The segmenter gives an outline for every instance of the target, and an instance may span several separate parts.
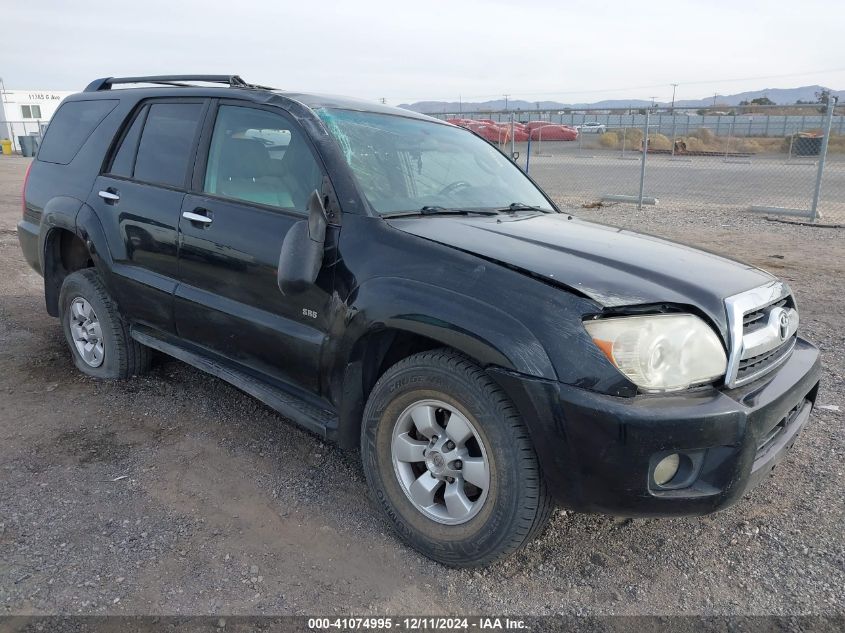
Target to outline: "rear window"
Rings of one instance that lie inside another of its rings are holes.
[[[141,181],[178,187],[184,186],[193,144],[203,107],[203,103],[160,103],[151,105],[144,125],[135,161],[133,178]]]
[[[92,100],[90,101],[74,101],[63,103],[54,115],[49,125],[38,154],[38,159],[42,161],[61,164],[67,164],[71,162],[91,134],[103,120],[118,104],[119,100]]]

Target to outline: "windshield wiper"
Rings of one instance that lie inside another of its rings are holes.
[[[523,203],[518,202],[514,202],[504,208],[497,209],[497,212],[504,213],[508,212],[523,211],[539,211],[545,213],[549,213],[550,211],[537,206],[528,205]]]
[[[402,211],[391,213],[382,214],[382,217],[398,217],[422,215],[422,216],[437,215],[466,215],[473,214],[489,216],[497,215],[500,212],[490,209],[476,209],[448,208],[440,206],[427,205],[415,211]]]
[[[418,212],[423,215],[450,214],[468,214],[491,215],[497,215],[496,211],[485,209],[474,209],[452,208],[448,208],[440,206],[427,206],[422,207]]]

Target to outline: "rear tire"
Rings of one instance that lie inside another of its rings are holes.
[[[150,367],[152,350],[132,339],[129,333],[129,326],[108,294],[96,269],[86,268],[70,274],[64,279],[59,296],[59,308],[62,327],[76,367],[85,374],[98,379],[123,379],[145,373]]]
[[[362,463],[373,496],[402,539],[429,558],[453,567],[482,567],[511,554],[541,533],[554,507],[544,481],[526,428],[506,394],[471,359],[450,350],[435,350],[412,355],[387,370],[374,387],[364,411],[361,434]]]

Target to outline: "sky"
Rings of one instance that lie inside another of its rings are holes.
[[[845,22],[845,2],[830,0],[661,1],[637,2],[590,0],[453,1],[351,0],[347,2],[268,0],[41,0],[35,3],[5,0],[0,48],[0,74],[7,89],[80,90],[93,78],[105,76],[200,73],[239,74],[248,81],[284,89],[347,95],[395,104],[420,100],[481,101],[503,97],[574,102],[637,98],[670,101],[674,82],[679,100],[768,88],[821,84],[836,90],[845,89],[845,60],[840,43]]]

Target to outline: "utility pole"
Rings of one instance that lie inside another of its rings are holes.
[[[718,93],[714,92],[713,103],[713,107],[715,107],[716,106],[717,96]]]
[[[672,96],[671,111],[674,115],[675,100],[676,90],[679,84],[677,83],[672,83],[673,91]]]
[[[508,101],[510,94],[504,94],[505,104],[505,109],[507,112],[508,108]]]
[[[383,97],[379,99],[380,103],[385,104],[386,104],[386,98]]]
[[[653,109],[655,106],[655,96],[652,96],[650,97],[651,101],[651,108]]]

